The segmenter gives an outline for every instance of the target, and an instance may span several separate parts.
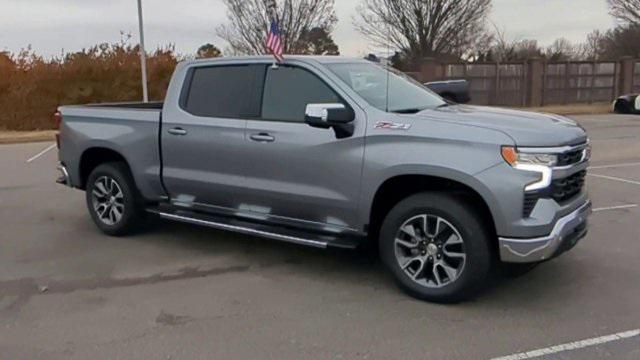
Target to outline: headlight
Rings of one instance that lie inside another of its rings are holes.
[[[527,164],[534,165],[543,165],[549,167],[555,167],[558,163],[558,155],[554,154],[528,153],[520,152],[514,147],[508,146],[502,146],[502,156],[511,166],[516,167],[519,165]]]
[[[502,146],[501,153],[505,161],[518,170],[536,172],[540,174],[540,179],[526,186],[524,191],[533,191],[546,188],[551,184],[552,176],[552,168],[558,164],[558,156],[554,154],[531,153],[519,152],[515,147],[509,146]]]

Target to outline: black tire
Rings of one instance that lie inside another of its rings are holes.
[[[476,210],[474,205],[448,194],[432,192],[426,192],[410,196],[400,202],[389,212],[384,221],[380,232],[379,245],[380,256],[386,266],[390,271],[399,286],[410,295],[422,300],[443,303],[453,303],[469,299],[485,286],[493,260],[489,228],[483,221],[484,217]],[[455,227],[462,238],[466,261],[459,272],[456,279],[439,288],[429,287],[412,280],[409,275],[402,269],[396,256],[396,244],[395,239],[402,225],[408,220],[422,214],[429,214],[443,219]]]
[[[143,203],[132,176],[126,164],[119,162],[111,162],[97,166],[88,177],[86,189],[86,202],[89,213],[97,227],[103,232],[108,235],[115,236],[122,236],[130,234],[135,231],[142,222],[144,215],[144,208]],[[94,198],[94,191],[101,194],[103,192],[98,183],[100,180],[103,189],[105,179],[110,179],[116,183],[122,194],[121,200],[117,201],[119,210],[121,208],[121,215],[117,221],[113,221],[110,215],[103,217],[99,216],[98,211],[94,205],[94,201],[99,201]],[[107,217],[111,218],[108,220],[104,219]]]

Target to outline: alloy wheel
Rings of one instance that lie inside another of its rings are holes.
[[[124,212],[125,205],[124,202],[124,195],[121,188],[115,179],[107,176],[101,176],[95,181],[92,192],[92,204],[95,212],[100,221],[107,225],[113,226],[122,219]]]
[[[396,234],[394,242],[395,256],[398,264],[407,276],[420,285],[432,288],[441,288],[455,282],[463,272],[466,262],[466,257],[464,241],[456,227],[446,220],[436,215],[422,214],[410,218],[401,225]]]

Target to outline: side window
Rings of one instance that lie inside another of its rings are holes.
[[[258,67],[254,65],[246,65],[242,66],[218,66],[194,68],[192,78],[184,104],[185,110],[193,115],[206,117],[239,118],[257,116],[260,102],[258,91],[254,91],[255,87],[254,80]]]
[[[344,103],[336,93],[318,77],[307,70],[295,67],[281,66],[278,69],[268,68],[265,81],[262,108],[262,118],[266,120],[273,120],[295,122],[304,122],[306,105],[312,103]]]

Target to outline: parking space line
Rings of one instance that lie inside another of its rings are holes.
[[[597,208],[593,209],[593,212],[597,212],[611,210],[617,210],[624,209],[635,208],[639,206],[636,204],[629,204],[627,205],[616,206]]]
[[[625,167],[640,166],[640,162],[636,162],[632,163],[628,163],[614,164],[609,165],[593,166],[589,167],[589,169],[603,169],[616,168]]]
[[[574,350],[603,344],[615,341],[618,341],[634,337],[640,335],[640,329],[637,329],[610,335],[573,342],[536,350],[504,356],[505,357],[494,358],[491,360],[522,360],[534,358],[557,353],[561,352]]]
[[[588,176],[610,180],[615,181],[617,181],[630,184],[639,185],[640,185],[640,182],[621,178],[617,177],[602,175],[589,173]]]
[[[27,163],[30,163],[48,152],[56,147],[56,145],[55,143],[51,145],[37,154],[27,160]]]

